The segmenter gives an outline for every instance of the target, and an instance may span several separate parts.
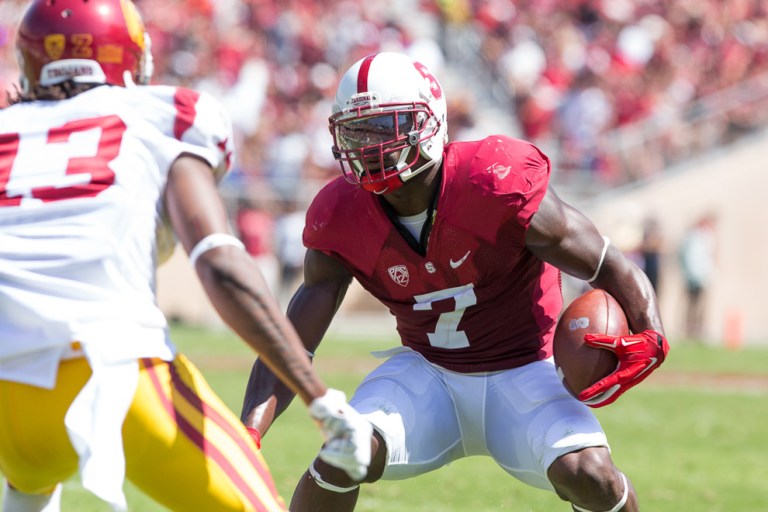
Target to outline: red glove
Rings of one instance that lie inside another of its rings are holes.
[[[646,330],[638,334],[623,336],[622,337],[596,334],[586,334],[584,339],[588,346],[609,350],[615,353],[619,361],[617,369],[606,377],[579,393],[578,399],[593,408],[603,407],[612,403],[618,399],[620,395],[643,380],[662,364],[669,350],[669,345],[664,336],[653,330]]]
[[[258,430],[252,427],[246,427],[247,432],[249,433],[251,437],[254,441],[257,447],[257,448],[261,449],[261,436]]]

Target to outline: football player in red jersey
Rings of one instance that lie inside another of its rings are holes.
[[[17,46],[23,75],[21,96],[0,112],[0,470],[6,480],[2,508],[5,512],[59,511],[61,482],[79,471],[84,487],[120,511],[127,506],[123,492],[125,477],[168,509],[183,511],[285,511],[253,435],[219,399],[189,360],[175,350],[155,296],[155,271],[172,230],[186,250],[204,288],[222,318],[249,344],[305,403],[328,443],[321,456],[356,479],[364,477],[370,458],[371,425],[347,404],[342,392],[327,388],[314,372],[300,340],[270,294],[253,261],[230,231],[216,183],[230,167],[233,149],[230,122],[214,98],[178,87],[146,85],[152,73],[148,39],[137,11],[129,0],[34,0],[20,23]]]
[[[398,53],[382,52],[359,60],[344,74],[338,87],[330,126],[334,139],[333,151],[344,173],[318,193],[308,211],[303,237],[307,248],[303,283],[289,305],[288,315],[309,351],[314,351],[323,337],[353,277],[394,314],[402,345],[361,383],[350,402],[374,426],[372,462],[366,478],[353,480],[318,457],[298,483],[290,507],[294,511],[343,511],[355,508],[361,482],[414,477],[469,455],[487,455],[511,475],[532,486],[553,491],[579,511],[638,511],[638,500],[630,481],[614,466],[604,432],[589,407],[608,405],[661,364],[668,350],[654,293],[644,273],[603,237],[588,218],[559,199],[549,185],[550,165],[546,156],[529,143],[504,136],[446,144],[446,104],[443,89],[426,67]],[[601,338],[588,341],[615,351],[621,363],[616,371],[574,399],[564,388],[552,363],[552,336],[562,304],[559,274],[562,270],[616,296],[627,313],[633,334],[622,338]],[[292,396],[257,360],[249,382],[242,420],[264,433]]]

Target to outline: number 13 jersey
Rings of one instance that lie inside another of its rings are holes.
[[[155,272],[159,257],[155,233],[164,227],[162,197],[170,165],[184,152],[207,160],[219,178],[228,171],[233,151],[230,122],[214,98],[182,88],[159,86],[123,88],[103,85],[66,100],[20,103],[0,111],[0,363],[13,363],[12,359],[58,349],[73,342],[106,344],[116,360],[134,357],[170,357],[166,322],[155,301]]]

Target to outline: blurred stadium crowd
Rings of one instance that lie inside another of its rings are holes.
[[[768,1],[762,0],[521,0],[377,0],[362,2],[343,0],[136,0],[152,36],[156,83],[179,84],[211,92],[227,105],[236,126],[240,156],[237,168],[226,184],[238,193],[249,190],[264,200],[305,202],[317,187],[307,185],[336,175],[326,123],[339,70],[370,52],[382,49],[406,51],[420,59],[440,77],[448,91],[450,138],[472,137],[500,130],[535,141],[552,157],[560,174],[596,177],[610,185],[645,178],[677,159],[722,142],[765,123],[768,109],[755,108],[755,101],[766,107],[768,59]],[[13,47],[15,25],[27,1],[3,0],[0,4],[0,88],[8,91],[18,79]],[[693,131],[689,128],[699,120],[707,121]]]

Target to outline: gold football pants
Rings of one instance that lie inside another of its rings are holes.
[[[140,359],[140,375],[137,390],[122,429],[126,459],[126,477],[150,497],[174,511],[285,511],[285,505],[278,495],[268,468],[256,446],[237,417],[222,403],[193,364],[180,354],[172,363],[154,359]],[[15,488],[28,493],[51,493],[56,485],[72,476],[78,469],[78,457],[71,445],[64,424],[64,417],[70,405],[90,377],[91,371],[87,361],[81,358],[61,362],[55,388],[51,390],[0,380],[0,470]]]

